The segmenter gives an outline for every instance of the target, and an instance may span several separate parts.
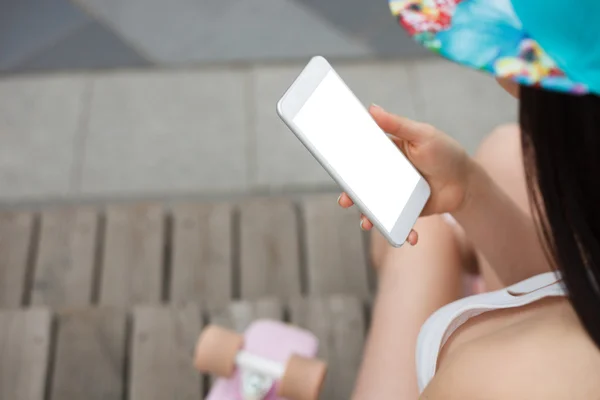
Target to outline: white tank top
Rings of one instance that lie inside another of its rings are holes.
[[[431,315],[422,327],[417,340],[416,359],[417,375],[419,390],[421,393],[432,379],[436,372],[439,353],[446,342],[455,331],[469,319],[489,311],[520,307],[547,297],[566,296],[566,291],[562,284],[559,273],[550,272],[541,274],[506,288],[493,292],[485,293],[464,298],[444,306]]]

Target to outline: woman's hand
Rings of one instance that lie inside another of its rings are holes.
[[[472,165],[472,160],[460,144],[449,136],[430,125],[410,120],[387,112],[380,107],[374,105],[368,110],[381,129],[391,138],[423,176],[431,188],[431,196],[423,211],[422,216],[456,211],[462,207],[467,196],[468,183]],[[341,207],[347,208],[352,206],[353,202],[346,193],[342,193],[338,201]],[[374,225],[362,214],[361,219],[361,228],[369,231]],[[412,245],[416,244],[418,237],[415,231],[411,231],[407,241]]]

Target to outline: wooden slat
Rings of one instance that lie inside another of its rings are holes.
[[[107,400],[123,400],[126,352],[126,315],[124,311],[112,308],[95,308],[74,310],[64,312],[59,316],[57,342],[51,396],[51,400],[68,399]]]
[[[49,349],[51,344],[51,316],[48,310],[41,309],[31,309],[27,310],[0,311],[0,400],[43,400],[48,366]]]
[[[140,204],[132,206],[115,206],[108,209],[107,216],[105,243],[103,257],[102,281],[100,291],[100,304],[123,306],[142,303],[157,303],[161,300],[162,290],[163,239],[164,219],[161,206]]]
[[[170,399],[185,400],[200,399],[202,395],[202,375],[193,368],[193,350],[201,328],[200,311],[197,306],[188,306],[176,308],[156,308],[145,306],[135,308],[134,319],[132,361],[130,367],[130,387],[129,400],[157,400]]]
[[[291,307],[291,316],[292,322],[312,331],[319,338],[319,357],[328,362],[328,375],[321,395],[322,399],[343,400],[350,399],[362,357],[365,325],[362,304],[357,298],[343,295],[336,295],[328,298],[302,299],[292,302]]]
[[[348,294],[366,298],[369,294],[369,285],[365,253],[365,247],[359,224],[360,220],[356,210],[344,210],[339,207],[334,197],[326,196],[307,199],[304,206],[309,293],[318,295],[337,294]]]
[[[209,308],[222,306],[228,303],[232,297],[232,207],[228,205],[182,205],[174,207],[173,213],[172,274],[170,294],[173,302],[183,304],[193,301],[204,305]]]
[[[97,228],[97,213],[90,209],[81,209],[71,208],[48,211],[42,214],[39,246],[34,271],[34,277],[31,298],[32,304],[47,305],[55,307],[64,306],[84,306],[90,304],[93,284],[96,234]]]
[[[239,301],[231,303],[228,307],[218,310],[213,311],[210,315],[210,322],[241,333],[256,319],[263,319],[261,318],[280,320],[283,318],[283,309],[281,304],[277,300],[270,298],[253,301]]]
[[[240,258],[241,268],[241,298],[252,300],[271,295],[284,299],[297,296],[301,292],[300,259],[298,231],[298,220],[292,202],[284,200],[267,200],[260,199],[241,205],[241,254]]]
[[[32,235],[33,222],[33,218],[31,214],[22,212],[5,212],[0,215],[0,307],[15,307],[21,305],[23,298],[23,293],[27,271],[28,253],[30,249],[30,243]]]

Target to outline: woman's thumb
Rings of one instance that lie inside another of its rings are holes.
[[[429,125],[415,121],[393,114],[389,113],[379,106],[377,105],[371,105],[369,112],[375,121],[383,131],[405,141],[412,142],[418,142],[422,140],[430,134]]]

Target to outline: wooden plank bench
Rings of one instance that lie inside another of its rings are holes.
[[[242,332],[250,322],[258,318],[282,319],[288,314],[292,323],[310,329],[320,340],[319,356],[329,363],[328,375],[321,397],[325,399],[349,399],[360,361],[365,328],[363,305],[358,298],[343,295],[312,299],[298,298],[288,306],[275,299],[261,299],[253,301],[236,301],[221,309],[203,310],[195,304],[172,306],[135,306],[130,313],[118,307],[106,306],[65,310],[54,314],[45,309],[0,310],[0,400],[87,399],[95,400],[202,399],[209,388],[210,380],[196,372],[192,366],[194,346],[205,320]]]
[[[51,329],[51,313],[44,309],[31,309],[27,310],[13,310],[0,312],[0,400],[40,400],[44,399],[46,388],[46,380],[49,374],[50,355],[52,346]]]
[[[308,196],[295,200],[283,198],[249,199],[237,203],[121,204],[94,208],[73,206],[0,213],[0,400],[12,399],[201,399],[211,382],[190,368],[194,342],[203,325],[211,321],[241,331],[254,319],[261,317],[280,319],[311,329],[321,340],[320,356],[331,365],[322,398],[347,399],[352,389],[361,355],[366,323],[363,312],[371,294],[364,237],[359,229],[357,211],[341,210],[336,204],[336,196]]]
[[[267,295],[286,300],[302,295],[347,294],[367,299],[370,294],[364,239],[359,227],[356,211],[340,210],[333,196],[310,196],[296,202],[286,199],[254,199],[235,204],[177,204],[168,208],[158,204],[124,204],[104,208],[76,207],[55,208],[34,212],[0,212],[0,308],[34,304],[55,307],[79,307],[93,304],[127,307],[140,304],[147,304],[199,302],[210,307],[221,307],[236,299],[256,299]]]

